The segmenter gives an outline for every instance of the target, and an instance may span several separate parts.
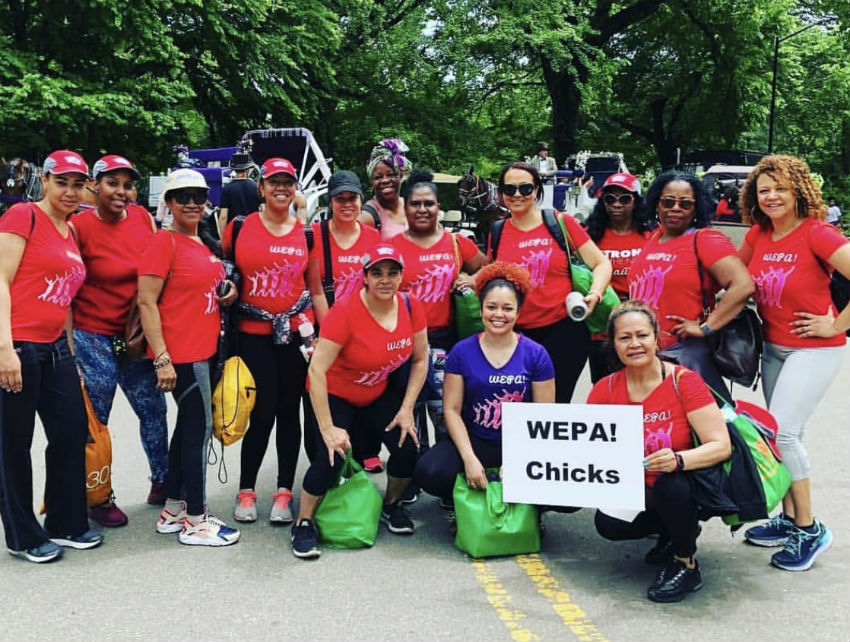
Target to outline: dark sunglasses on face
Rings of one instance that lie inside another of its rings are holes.
[[[501,186],[501,192],[508,197],[512,197],[519,191],[520,195],[524,196],[528,196],[532,194],[535,188],[534,183],[522,183],[520,184],[505,184]]]
[[[174,201],[181,205],[186,205],[191,201],[198,205],[205,205],[207,198],[207,194],[204,192],[184,192],[178,191],[173,194]]]
[[[603,197],[604,202],[608,205],[612,205],[618,203],[624,206],[628,205],[634,200],[634,196],[631,194],[620,194],[606,193]]]
[[[693,208],[695,204],[695,200],[688,198],[663,197],[658,201],[664,208],[670,209],[678,204],[683,210],[688,210]]]

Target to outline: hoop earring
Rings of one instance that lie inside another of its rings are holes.
[[[755,220],[755,215],[757,208],[756,204],[751,207],[751,214],[750,212],[751,219]]]

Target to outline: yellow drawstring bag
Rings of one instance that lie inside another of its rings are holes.
[[[82,385],[82,392],[87,413],[89,430],[89,437],[86,444],[86,491],[87,503],[89,507],[99,505],[110,499],[112,494],[111,479],[112,450],[111,441],[108,429],[97,417],[84,385]]]
[[[251,413],[256,402],[256,390],[254,378],[244,361],[239,356],[233,356],[225,361],[221,378],[216,386],[212,396],[213,434],[224,445],[229,445],[241,439],[247,430]]]

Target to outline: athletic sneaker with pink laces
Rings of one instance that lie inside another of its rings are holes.
[[[241,522],[253,522],[257,520],[257,506],[256,508],[257,493],[250,489],[240,489],[237,495],[236,504],[234,511],[234,520]]]
[[[284,488],[280,488],[277,492],[273,493],[273,502],[269,517],[269,521],[273,523],[289,524],[293,522],[293,516],[291,508],[293,494],[291,490]]]
[[[181,531],[183,527],[183,523],[187,516],[185,502],[181,502],[180,510],[176,513],[171,513],[165,508],[163,508],[157,521],[156,526],[157,532],[164,534],[173,533]]]
[[[184,521],[183,527],[178,536],[179,543],[186,545],[213,546],[217,547],[235,544],[239,539],[241,535],[239,531],[228,526],[222,521],[207,512],[197,524],[192,524],[188,518]]]

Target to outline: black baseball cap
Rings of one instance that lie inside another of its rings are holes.
[[[359,178],[354,172],[346,170],[341,170],[333,173],[328,182],[328,196],[331,197],[343,192],[350,192],[355,193],[363,197],[362,185]]]

